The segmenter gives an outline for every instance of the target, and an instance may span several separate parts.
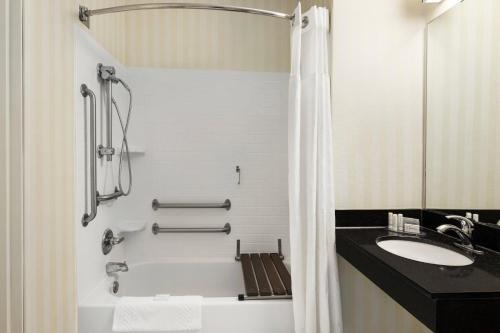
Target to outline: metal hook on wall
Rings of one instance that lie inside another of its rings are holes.
[[[238,180],[237,184],[240,185],[241,183],[241,170],[240,166],[236,166],[236,169],[235,170],[238,175]]]

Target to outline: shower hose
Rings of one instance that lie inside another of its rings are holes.
[[[116,102],[115,98],[111,95],[112,102],[115,108],[119,121],[122,132],[122,139],[120,152],[119,157],[118,182],[118,186],[119,190],[123,196],[127,196],[130,194],[132,186],[132,174],[129,148],[128,144],[127,135],[132,108],[132,93],[130,88],[120,77],[115,79],[128,91],[129,97],[129,102],[128,111],[124,122],[118,105]],[[126,159],[127,166],[129,182],[128,186],[127,191],[124,191],[122,183],[122,177],[124,161]]]

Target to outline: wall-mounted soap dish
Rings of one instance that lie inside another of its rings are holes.
[[[146,227],[146,220],[116,220],[114,223],[114,228],[120,233],[126,233],[143,231]]]

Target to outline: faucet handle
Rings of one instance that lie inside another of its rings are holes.
[[[112,230],[110,229],[106,229],[104,233],[102,238],[101,245],[102,253],[105,255],[109,254],[114,246],[123,242],[125,238],[123,236],[119,237],[115,237]]]
[[[458,221],[461,223],[462,231],[469,237],[473,236],[472,235],[472,231],[474,230],[474,224],[471,220],[466,217],[465,217],[458,215],[447,215],[446,218],[449,219]]]

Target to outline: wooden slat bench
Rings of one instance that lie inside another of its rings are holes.
[[[242,254],[238,257],[241,262],[245,288],[245,295],[239,295],[239,300],[244,300],[246,296],[265,299],[282,298],[291,298],[292,293],[291,286],[291,277],[289,272],[278,253],[254,253],[250,254]]]

